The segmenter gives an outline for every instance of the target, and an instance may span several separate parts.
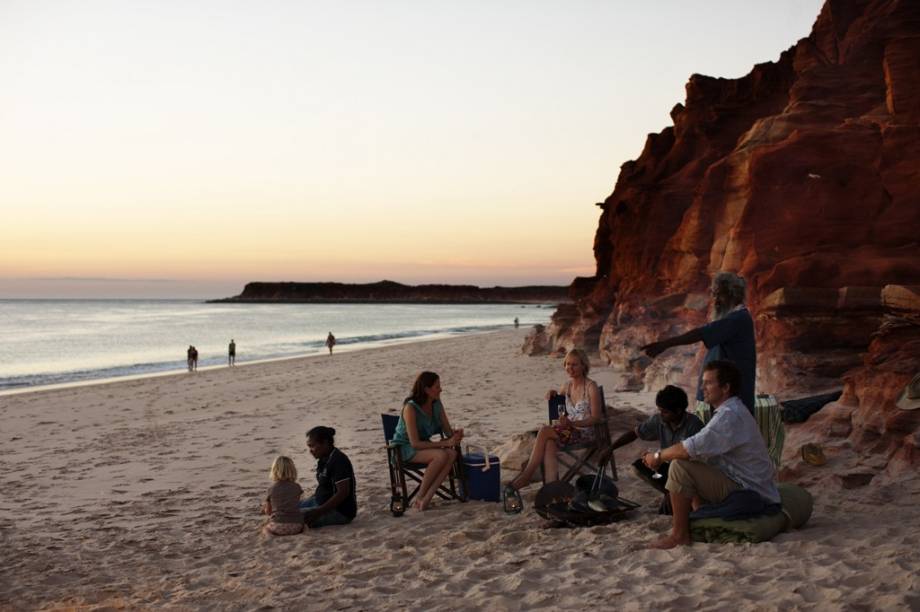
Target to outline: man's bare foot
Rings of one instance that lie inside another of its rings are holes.
[[[429,502],[424,502],[421,500],[417,500],[413,503],[413,507],[416,511],[421,512],[427,510],[429,506]]]
[[[690,538],[679,538],[672,534],[668,534],[668,535],[646,545],[646,548],[651,549],[659,549],[663,550],[670,549],[680,546],[689,546],[691,542]]]

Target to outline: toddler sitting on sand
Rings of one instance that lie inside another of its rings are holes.
[[[297,470],[292,460],[285,456],[278,456],[273,462],[270,472],[270,476],[274,483],[269,489],[265,500],[262,506],[262,513],[270,516],[269,520],[262,530],[264,534],[281,536],[301,533],[304,527],[303,518],[299,508],[299,503],[303,490],[297,483]]]

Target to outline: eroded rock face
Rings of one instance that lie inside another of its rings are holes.
[[[550,343],[546,331],[546,326],[538,324],[533,326],[526,336],[522,349],[522,353],[533,356],[545,354],[549,351]]]
[[[577,298],[548,329],[552,345],[597,348],[609,362],[632,373],[632,385],[656,388],[666,380],[694,387],[699,363],[699,348],[673,349],[652,362],[641,357],[637,347],[662,335],[682,332],[706,320],[708,279],[719,270],[737,271],[749,281],[748,303],[757,324],[759,389],[786,397],[815,393],[838,385],[845,372],[864,372],[846,379],[866,393],[860,404],[880,406],[888,400],[868,390],[899,382],[883,375],[885,359],[866,365],[861,359],[894,304],[918,299],[909,288],[920,283],[920,3],[901,0],[827,0],[810,34],[771,62],[759,65],[739,80],[692,75],[686,87],[686,101],[672,109],[673,126],[650,135],[639,158],[623,164],[613,193],[605,199],[594,244],[598,275],[580,280]],[[872,431],[870,419],[854,416],[855,430]],[[898,295],[886,285],[908,286]]]
[[[914,313],[887,314],[862,359],[862,364],[844,375],[844,394],[838,401],[826,406],[804,423],[787,427],[786,447],[784,452],[785,476],[789,478],[809,477],[820,478],[822,471],[804,466],[797,455],[801,445],[807,442],[818,442],[824,445],[830,467],[827,472],[844,480],[841,484],[845,487],[863,482],[858,476],[867,472],[891,478],[906,474],[913,475],[920,460],[920,410],[900,410],[895,403],[904,387],[920,369],[920,308]]]

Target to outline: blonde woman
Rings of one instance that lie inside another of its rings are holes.
[[[262,506],[262,513],[270,516],[269,520],[263,529],[263,533],[270,535],[284,536],[297,534],[303,531],[304,521],[298,505],[303,491],[297,483],[297,470],[292,460],[285,456],[278,456],[271,465],[270,476],[273,483],[268,492]]]
[[[558,390],[552,389],[545,394],[547,401],[559,394],[566,396],[565,410],[560,412],[558,424],[542,426],[539,431],[529,460],[519,476],[505,486],[503,493],[503,503],[506,513],[519,513],[524,507],[518,490],[529,484],[536,469],[542,465],[546,482],[551,482],[559,479],[557,453],[560,448],[572,444],[591,441],[594,436],[593,425],[603,419],[600,394],[597,384],[589,378],[590,364],[586,354],[582,350],[574,349],[567,353],[563,363],[568,379]]]

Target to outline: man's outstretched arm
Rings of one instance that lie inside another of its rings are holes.
[[[686,345],[692,344],[703,341],[703,336],[702,327],[698,327],[684,334],[664,339],[642,346],[641,350],[646,353],[649,357],[654,358],[664,351],[675,346]]]

